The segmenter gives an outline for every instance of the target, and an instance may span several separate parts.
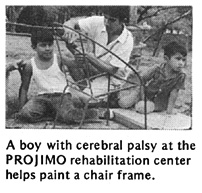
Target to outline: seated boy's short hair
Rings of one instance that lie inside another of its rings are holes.
[[[127,22],[129,18],[129,14],[130,10],[129,6],[103,6],[101,9],[101,10],[103,13],[115,18],[119,19],[120,22]]]
[[[48,42],[53,43],[54,39],[52,31],[47,29],[40,29],[32,31],[31,38],[32,47],[35,48],[37,44],[37,43],[42,42]]]
[[[164,55],[170,58],[171,57],[177,53],[183,54],[181,55],[183,56],[185,57],[187,54],[187,52],[184,46],[181,45],[176,42],[172,42],[168,44],[164,47]]]

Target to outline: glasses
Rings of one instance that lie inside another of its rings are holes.
[[[104,15],[105,19],[106,19],[111,22],[115,22],[117,19],[118,18],[111,17],[107,15]]]

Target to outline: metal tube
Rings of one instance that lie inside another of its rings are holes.
[[[144,92],[144,111],[145,125],[145,130],[147,130],[147,89],[145,85],[143,86]]]
[[[63,90],[62,95],[61,93],[60,105],[58,106],[62,107],[62,103],[64,99],[65,92],[68,86],[68,82],[67,77],[65,71],[64,74],[65,72],[66,85]],[[58,39],[55,32],[54,27],[53,30],[56,38],[56,42],[58,50],[61,60],[61,65],[63,69],[62,56],[59,44]],[[59,115],[57,110],[53,125],[52,129],[54,129],[56,124],[56,122],[58,118]]]
[[[140,83],[143,87],[144,89],[144,93],[145,91],[146,92],[145,85],[143,82],[143,81],[139,74],[135,69],[122,59],[110,50],[106,48],[106,47],[102,45],[85,35],[80,32],[69,27],[65,25],[59,24],[61,23],[54,22],[55,25],[63,26],[61,28],[57,27],[59,29],[63,29],[63,27],[67,28],[73,31],[74,31],[84,37],[90,40],[94,43],[98,45],[113,55],[121,61],[135,73],[138,77],[140,81]],[[52,27],[36,26],[29,25],[16,23],[8,22],[6,23],[9,24],[15,25],[24,26],[32,28],[39,28],[48,29],[52,29]],[[144,99],[145,105],[144,109],[145,107],[145,129],[147,129],[147,112],[146,95],[147,94],[145,93],[145,97]],[[66,88],[65,88],[63,92],[65,92]],[[106,93],[108,94],[111,92]],[[62,38],[61,38],[61,39],[65,40]],[[58,41],[57,39],[56,41]],[[125,90],[124,88],[123,90]],[[92,98],[94,98],[93,96]]]
[[[93,94],[93,92],[91,87],[91,83],[89,77],[90,79],[89,71],[89,67],[86,61],[86,59],[84,47],[81,35],[79,35],[82,49],[84,60],[84,66],[85,64],[84,68],[85,68],[87,72],[86,71],[87,75],[87,79],[91,94],[92,96]]]
[[[109,100],[110,92],[109,94],[110,90],[110,75],[108,72],[108,88],[107,101],[107,115],[106,126],[109,126],[110,110],[109,112]]]

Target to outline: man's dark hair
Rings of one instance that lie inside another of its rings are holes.
[[[187,52],[184,46],[181,45],[176,42],[172,42],[168,44],[164,47],[164,55],[168,57],[169,58],[176,54],[177,53],[183,54],[181,55],[185,57],[187,54]]]
[[[129,19],[129,17],[130,7],[128,6],[103,6],[101,9],[101,10],[103,13],[115,18],[119,19],[120,22],[124,22],[127,23]]]
[[[31,40],[32,46],[34,49],[37,45],[37,43],[42,42],[48,42],[53,43],[54,39],[52,31],[47,29],[40,29],[36,30],[33,30],[31,36]]]

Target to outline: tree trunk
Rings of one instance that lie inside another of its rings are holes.
[[[22,6],[9,6],[7,7],[8,13],[8,20],[11,22],[16,23],[19,16],[23,8]],[[10,30],[11,32],[15,32],[16,27],[15,25],[11,25]]]
[[[137,8],[139,7],[135,6],[130,6],[130,22],[129,20],[130,25],[136,25],[137,23],[137,19],[138,17],[137,12]]]
[[[159,37],[155,48],[153,52],[153,56],[152,54],[153,57],[158,55],[157,52],[158,49],[162,38],[164,33],[164,30],[161,30],[159,33]]]

